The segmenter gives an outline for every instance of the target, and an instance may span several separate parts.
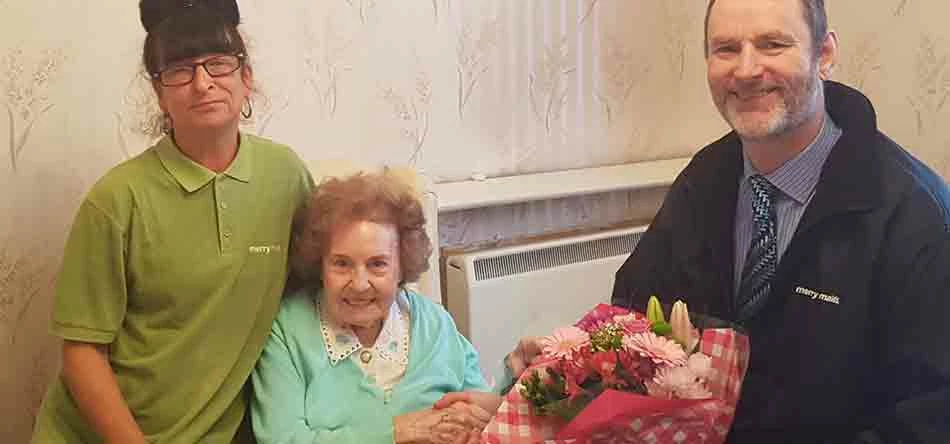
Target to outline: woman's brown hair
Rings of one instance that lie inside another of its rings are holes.
[[[354,222],[367,221],[394,226],[398,234],[401,277],[400,283],[415,282],[428,268],[428,259],[434,248],[425,230],[426,221],[421,202],[410,185],[389,170],[377,173],[359,173],[343,178],[331,178],[324,181],[314,190],[304,207],[299,210],[295,219],[292,243],[292,269],[294,286],[319,284],[322,271],[322,259],[328,248],[333,230]]]
[[[141,0],[139,4],[141,22],[147,33],[143,49],[143,63],[149,75],[156,75],[171,63],[209,53],[218,53],[244,56],[246,62],[247,52],[245,43],[237,28],[240,22],[240,13],[235,0]]]

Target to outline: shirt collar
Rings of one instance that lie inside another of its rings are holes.
[[[161,139],[155,147],[160,160],[165,168],[186,191],[190,193],[203,187],[217,176],[215,172],[194,161],[181,152],[170,135]],[[237,155],[228,168],[223,174],[245,183],[250,181],[252,167],[252,144],[249,137],[241,133]]]
[[[795,157],[786,162],[773,172],[764,176],[768,181],[786,195],[803,205],[808,201],[819,179],[823,166],[836,142],[840,138],[842,131],[826,112],[825,117],[820,131],[814,141]],[[758,172],[743,151],[744,181]]]
[[[389,314],[372,349],[374,350],[379,358],[401,363],[405,366],[408,362],[408,301],[400,291],[390,308]],[[364,349],[357,336],[350,328],[341,326],[331,321],[323,305],[317,298],[317,309],[320,314],[321,330],[324,341],[326,352],[332,367],[355,353]]]

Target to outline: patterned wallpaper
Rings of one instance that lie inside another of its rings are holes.
[[[463,180],[474,174],[497,176],[686,156],[726,130],[708,97],[701,49],[704,2],[695,0],[241,0],[241,6],[260,92],[248,130],[290,144],[307,160],[347,158],[366,163],[412,165],[437,180]],[[0,357],[0,434],[6,442],[25,442],[45,386],[56,371],[59,344],[47,335],[52,289],[67,229],[84,191],[109,167],[143,150],[156,136],[156,106],[139,64],[142,33],[135,2],[126,0],[0,0]],[[865,90],[877,107],[883,129],[946,176],[950,176],[950,128],[940,124],[950,116],[950,30],[943,22],[950,8],[943,0],[839,0],[828,3],[832,26],[839,31],[842,58],[834,77]],[[662,196],[662,189],[633,193],[618,193],[444,214],[440,225],[442,245],[458,245],[650,217]]]

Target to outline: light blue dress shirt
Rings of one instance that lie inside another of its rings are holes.
[[[825,162],[843,132],[826,113],[822,128],[814,141],[800,153],[771,173],[763,176],[779,190],[775,199],[777,243],[779,263],[795,232],[804,212],[814,195],[815,189]],[[752,199],[752,192],[749,179],[752,175],[759,174],[743,151],[744,171],[739,185],[738,192],[735,223],[735,252],[734,291],[738,291],[748,249],[754,235]]]

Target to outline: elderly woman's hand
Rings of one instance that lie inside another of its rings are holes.
[[[432,406],[436,409],[440,409],[455,405],[459,403],[464,403],[476,405],[493,417],[503,400],[502,397],[493,393],[473,391],[465,392],[453,392],[447,393]]]
[[[480,405],[464,402],[455,402],[449,407],[452,408],[468,410],[472,417],[478,421],[478,425],[467,434],[457,437],[453,444],[482,444],[481,434],[494,415],[494,411],[489,412],[479,406]]]
[[[460,402],[443,409],[427,409],[398,416],[393,419],[394,431],[394,439],[397,444],[466,444],[476,442],[481,432],[491,418],[490,414],[479,407],[475,405]]]

